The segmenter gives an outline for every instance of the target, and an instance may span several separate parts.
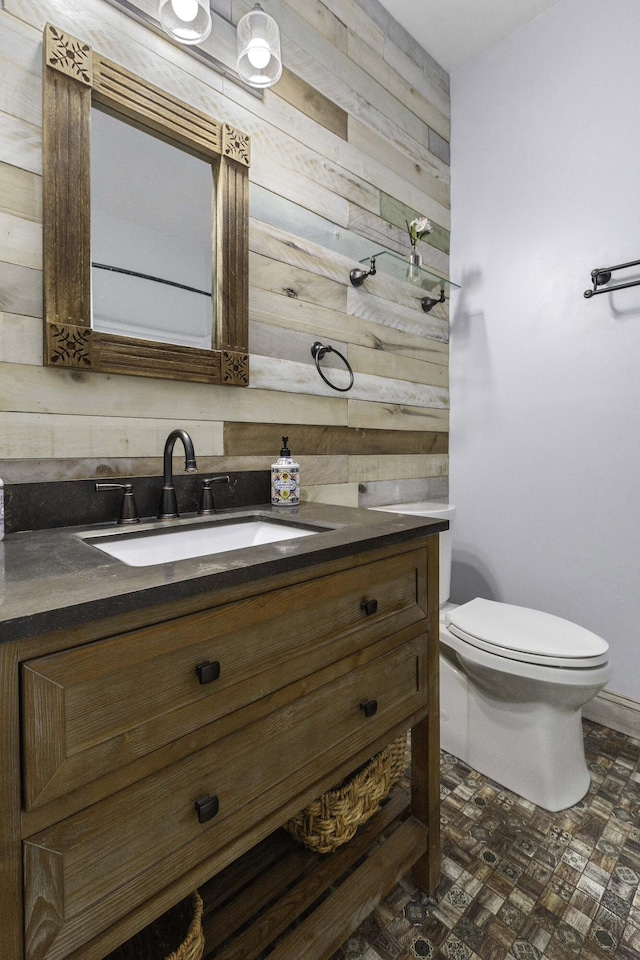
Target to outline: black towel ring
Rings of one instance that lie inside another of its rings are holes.
[[[335,390],[341,392],[347,392],[352,388],[354,381],[354,376],[353,371],[348,361],[345,356],[330,345],[324,345],[317,340],[312,346],[311,353],[314,358],[317,370],[323,380],[331,387]],[[348,387],[339,387],[332,383],[324,374],[320,366],[320,361],[326,353],[334,352],[343,362],[350,375],[350,381]]]

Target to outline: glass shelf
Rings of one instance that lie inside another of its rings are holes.
[[[424,312],[430,312],[437,304],[445,303],[448,293],[455,289],[460,289],[460,286],[416,263],[412,263],[409,255],[404,257],[386,250],[384,250],[358,261],[369,269],[354,268],[350,272],[350,281],[353,286],[360,287],[369,277],[381,272],[405,283],[410,283],[419,293],[420,304]]]
[[[459,285],[432,272],[423,266],[414,265],[410,263],[408,253],[406,257],[385,250],[380,251],[360,260],[361,264],[369,266],[373,256],[376,264],[376,270],[391,276],[398,280],[411,283],[423,289],[432,296],[439,295],[443,289],[446,296],[450,291],[461,289]]]

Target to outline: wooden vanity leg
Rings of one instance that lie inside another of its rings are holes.
[[[441,856],[440,823],[440,715],[439,692],[439,568],[438,537],[433,535],[427,542],[428,558],[427,599],[429,644],[427,658],[427,677],[429,713],[425,719],[411,729],[411,777],[412,815],[429,827],[428,852],[413,867],[413,878],[416,885],[432,896],[440,878]]]
[[[20,776],[18,690],[18,665],[16,643],[0,644],[0,763],[2,771],[0,779],[0,957],[4,960],[20,960],[23,956],[22,925],[22,881],[20,803]]]
[[[412,764],[411,787],[412,803],[412,815],[429,827],[427,853],[417,861],[413,869],[413,879],[418,887],[432,896],[440,880],[440,866],[441,854],[440,831],[439,772],[439,763],[430,765],[425,760],[430,754],[430,742],[431,736],[429,716],[413,728],[411,732]]]

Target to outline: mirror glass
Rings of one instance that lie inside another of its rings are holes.
[[[215,287],[213,247],[213,177],[210,163],[94,106],[91,110],[91,250],[92,328],[103,333],[210,349],[214,324],[212,291]]]

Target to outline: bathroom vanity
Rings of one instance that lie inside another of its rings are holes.
[[[103,553],[72,528],[14,534],[4,542],[4,595],[0,610],[0,810],[0,903],[0,954],[3,960],[98,960],[196,888],[201,888],[279,829],[291,817],[406,730],[412,729],[412,788],[410,805],[392,831],[386,830],[366,868],[353,873],[347,910],[344,896],[323,901],[323,924],[305,939],[305,922],[295,930],[297,958],[325,959],[410,868],[419,887],[433,892],[439,876],[438,602],[438,536],[447,523],[307,503],[295,510],[296,521],[315,531],[313,535],[181,561],[133,568]],[[259,516],[266,523],[284,511],[267,507],[234,511],[234,519]]]

